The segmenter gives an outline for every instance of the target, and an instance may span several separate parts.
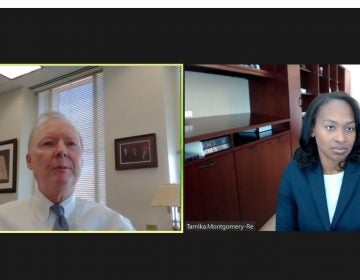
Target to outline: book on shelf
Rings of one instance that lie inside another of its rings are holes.
[[[229,143],[231,143],[231,141],[230,136],[221,136],[223,137],[219,137],[206,140],[202,140],[202,142],[204,149],[206,149],[217,146]]]
[[[272,134],[272,128],[271,130],[267,130],[259,132],[257,131],[244,131],[238,132],[238,135],[245,138],[259,139],[273,135]]]
[[[204,149],[205,155],[211,154],[219,151],[225,150],[231,148],[231,144],[229,143],[225,143],[227,144],[224,144],[216,146],[210,148]]]
[[[260,133],[266,131],[272,130],[272,125],[267,125],[265,126],[259,127],[251,129],[249,129],[241,131],[241,132],[248,133]]]
[[[220,151],[225,150],[231,148],[231,140],[230,136],[221,136],[223,137],[219,137],[202,141],[203,147],[203,148],[205,155]]]
[[[228,135],[200,141],[196,141],[189,143],[185,144],[185,161],[196,159],[200,157],[220,151],[228,149],[232,147],[231,140],[230,136]]]

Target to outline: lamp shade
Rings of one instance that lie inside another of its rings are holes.
[[[166,207],[180,207],[180,189],[179,184],[162,184],[158,189],[156,194],[151,203],[151,206]]]

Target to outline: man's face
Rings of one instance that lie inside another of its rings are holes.
[[[28,169],[32,170],[37,181],[40,191],[49,197],[68,197],[73,191],[76,183],[79,178],[82,166],[82,150],[80,137],[73,126],[67,121],[60,119],[53,119],[44,122],[34,133],[31,146],[27,158]]]

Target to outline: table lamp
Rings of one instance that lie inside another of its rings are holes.
[[[168,208],[168,212],[171,213],[172,225],[174,230],[180,230],[180,221],[179,216],[180,200],[180,188],[179,184],[163,184],[159,186],[159,187],[156,194],[153,199],[151,203],[151,206],[158,207],[166,207]]]

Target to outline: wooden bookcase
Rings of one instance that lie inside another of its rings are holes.
[[[349,94],[350,92],[350,71],[346,69],[342,66],[337,64],[302,64],[298,65],[288,65],[288,74],[289,94],[290,102],[289,106],[290,110],[292,152],[298,147],[298,141],[300,134],[302,118],[306,112],[308,106],[315,97],[321,94],[327,94],[333,92],[340,91]],[[302,92],[303,88],[306,92]]]
[[[292,157],[293,152],[297,147],[301,128],[302,114],[313,97],[326,92],[326,89],[334,91],[347,89],[349,81],[348,72],[341,65],[294,65],[260,64],[260,70],[233,64],[219,65],[198,64],[194,65],[185,65],[185,71],[191,71],[244,78],[248,80],[249,85],[250,113],[206,117],[185,119],[185,126],[193,128],[185,131],[185,150],[187,142],[202,141],[228,135],[231,140],[231,148],[211,154],[201,158],[185,162],[184,183],[184,211],[185,221],[255,221],[258,229],[275,213],[278,189],[281,175]],[[240,131],[272,125],[272,132],[264,138],[252,138],[241,136]],[[306,88],[306,94],[301,94],[301,88]],[[321,66],[322,73],[318,73]]]
[[[333,64],[301,64],[300,67],[300,74],[301,88],[307,91],[302,93],[301,97],[302,99],[302,112],[306,112],[308,106],[311,102],[317,95],[340,91],[345,92],[349,94],[349,87],[350,83],[349,78],[350,74],[348,70],[343,67],[344,66]]]

